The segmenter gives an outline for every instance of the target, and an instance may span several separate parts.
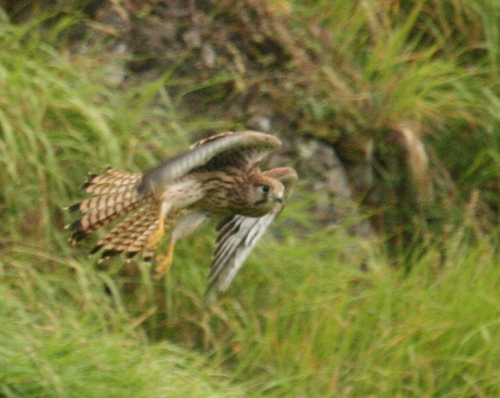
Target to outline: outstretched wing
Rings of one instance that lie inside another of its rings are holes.
[[[192,146],[190,150],[167,160],[155,168],[144,173],[137,192],[141,195],[146,195],[156,192],[160,192],[170,183],[176,179],[196,169],[216,170],[229,166],[249,170],[262,159],[281,145],[281,140],[271,135],[253,131],[243,131],[225,133],[200,141]]]
[[[261,217],[248,217],[240,215],[231,216],[222,220],[217,227],[219,234],[217,240],[217,246],[208,278],[209,284],[207,290],[207,294],[214,288],[217,294],[224,292],[229,286],[232,281],[255,246],[264,234],[268,227],[283,209],[293,192],[294,185],[298,178],[297,173],[292,168],[277,168],[264,172],[264,174],[280,181],[285,187],[285,197],[283,203],[277,203],[271,212]]]

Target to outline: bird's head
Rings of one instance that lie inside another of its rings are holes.
[[[285,189],[284,185],[279,181],[273,178],[271,178],[262,174],[251,174],[249,180],[249,187],[248,198],[249,202],[248,213],[243,215],[254,217],[259,217],[271,211],[277,204],[282,203],[284,199]]]

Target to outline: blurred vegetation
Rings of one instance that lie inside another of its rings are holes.
[[[424,396],[449,397],[496,396],[500,394],[498,343],[500,312],[497,221],[499,197],[499,59],[500,1],[336,1],[247,0],[212,3],[178,15],[181,32],[162,37],[173,49],[165,54],[154,43],[142,44],[99,18],[97,2],[17,2],[3,1],[0,29],[0,280],[0,395],[7,397],[86,396],[242,396],[309,397]],[[386,242],[368,242],[350,234],[345,225],[323,230],[309,219],[316,199],[308,190],[307,164],[298,163],[303,179],[294,199],[276,224],[280,236],[262,241],[227,294],[215,303],[205,303],[203,293],[214,233],[209,228],[179,244],[173,269],[163,282],[152,279],[148,266],[140,261],[124,266],[120,259],[101,266],[87,256],[88,247],[69,248],[63,208],[81,197],[78,187],[88,172],[97,172],[108,165],[133,171],[142,170],[183,148],[202,134],[243,127],[263,109],[281,135],[293,139],[314,137],[335,148],[347,167],[369,161],[374,178],[356,191]],[[149,23],[160,31],[165,24],[157,2],[105,2],[114,15],[138,23],[137,35]],[[209,47],[198,46],[186,24],[197,19],[196,33]],[[128,36],[130,53],[114,50]],[[185,2],[171,2],[170,15]],[[358,270],[360,256],[370,272]],[[215,62],[202,51],[216,53]]]

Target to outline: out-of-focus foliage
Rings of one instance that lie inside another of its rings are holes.
[[[196,63],[213,60],[198,47],[182,48],[183,57],[157,52],[158,64],[147,51],[130,53],[108,52],[108,39],[122,37],[91,18],[88,9],[66,5],[42,18],[34,7],[20,25],[10,24],[5,14],[0,25],[0,255],[0,362],[0,395],[8,397],[59,396],[351,396],[496,396],[500,394],[498,332],[500,276],[495,228],[498,208],[499,137],[498,36],[500,17],[497,1],[414,1],[304,2],[247,0],[210,3],[212,20],[198,19],[201,41],[212,45],[217,58],[213,69]],[[244,104],[262,105],[284,137],[314,136],[335,147],[345,163],[372,161],[376,183],[364,200],[383,215],[377,219],[381,229],[395,237],[385,249],[351,235],[343,226],[323,230],[308,217],[316,199],[309,191],[305,175],[292,202],[277,222],[276,233],[260,243],[228,293],[214,304],[204,301],[205,277],[213,248],[211,228],[178,244],[173,270],[162,282],[152,278],[148,265],[139,261],[126,265],[120,260],[100,265],[88,258],[85,243],[81,249],[68,247],[62,208],[79,198],[78,186],[89,172],[97,172],[108,164],[129,170],[142,170],[191,143],[196,133],[244,126],[253,108]],[[106,2],[144,22],[157,15],[156,2]],[[86,36],[73,42],[70,36],[81,23],[106,36]],[[200,11],[178,17],[184,24],[205,14]],[[160,75],[144,69],[151,64],[164,65]],[[358,269],[360,257],[369,273]],[[185,42],[185,30],[174,38]],[[239,35],[228,29],[240,25]]]

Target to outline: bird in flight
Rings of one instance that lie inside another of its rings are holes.
[[[142,251],[144,259],[150,259],[167,231],[171,230],[168,250],[165,256],[157,256],[156,276],[161,276],[167,272],[173,261],[174,246],[178,240],[191,234],[210,220],[217,220],[217,244],[208,278],[209,286],[207,290],[222,293],[227,289],[248,256],[268,227],[286,205],[298,176],[294,169],[285,167],[261,171],[258,164],[282,144],[276,136],[253,131],[222,133],[197,142],[186,151],[165,161],[158,166],[144,173],[132,173],[109,168],[102,174],[90,176],[81,188],[92,196],[68,208],[72,212],[80,211],[81,217],[66,227],[72,229],[71,243],[75,244],[96,230],[120,218],[91,251],[92,254],[102,251],[102,259],[122,253],[129,258]]]

